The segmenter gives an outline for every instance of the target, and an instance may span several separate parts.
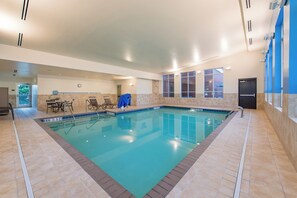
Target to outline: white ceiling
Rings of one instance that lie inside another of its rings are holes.
[[[131,68],[133,69],[158,73],[172,70],[175,65],[179,67],[193,66],[205,61],[246,50],[255,50],[264,49],[265,45],[263,38],[268,31],[272,12],[268,10],[270,0],[251,0],[251,9],[246,10],[245,5],[246,0],[185,0],[181,1],[175,0],[127,0],[123,1],[107,0],[90,0],[86,1],[76,0],[30,0],[26,22],[20,20],[23,0],[0,0],[0,44],[16,46],[19,31],[24,34],[22,47],[72,57]],[[243,30],[248,18],[253,20],[253,33],[249,34]],[[246,40],[250,37],[254,37],[253,46],[247,46]]]

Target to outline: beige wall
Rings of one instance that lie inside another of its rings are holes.
[[[111,80],[93,79],[84,79],[67,77],[59,76],[44,76],[40,75],[39,77],[38,75],[38,95],[51,95],[53,90],[57,90],[60,92],[70,92],[81,93],[90,92],[106,94],[116,94],[116,86],[115,82]],[[81,88],[76,87],[78,84],[82,84]]]
[[[136,82],[136,94],[152,94],[152,80],[141,79],[137,79]]]
[[[131,94],[136,94],[136,79],[134,78],[130,78],[132,79],[118,80],[116,82],[117,85],[121,85],[121,90],[122,94],[130,93]]]
[[[284,147],[294,166],[297,171],[297,119],[291,118],[290,119],[288,111],[289,109],[289,99],[290,97],[294,97],[297,101],[297,95],[292,95],[284,94],[283,97],[283,106],[282,110],[281,110],[266,102],[265,101],[264,109],[270,121]]]
[[[258,93],[264,93],[264,63],[260,63],[259,60],[263,58],[263,55],[258,51],[254,52],[244,52],[240,53],[227,57],[219,59],[203,64],[193,67],[184,69],[180,71],[175,72],[175,94],[181,94],[180,83],[180,73],[188,71],[200,71],[201,73],[197,73],[196,78],[196,93],[203,94],[204,88],[204,70],[206,69],[224,67],[222,68],[231,67],[231,70],[224,70],[224,93],[238,93],[238,78],[250,78],[257,77],[257,89]],[[162,81],[160,81],[161,85],[159,90],[161,95],[162,91]]]
[[[175,94],[175,98],[162,98],[162,81],[160,81],[159,91],[160,95],[160,102],[164,104],[179,105],[187,105],[205,107],[230,108],[234,108],[238,106],[238,79],[243,78],[257,78],[257,108],[259,109],[263,108],[264,96],[264,64],[258,61],[263,58],[263,55],[258,51],[254,52],[244,52],[240,53],[227,57],[211,61],[210,62],[193,67],[184,69],[175,73],[174,83],[175,83],[174,89]],[[204,98],[204,69],[219,68],[224,67],[224,98]],[[196,98],[181,98],[180,94],[181,92],[180,77],[181,79],[180,73],[187,71],[201,71],[196,76]],[[226,67],[230,67],[230,70],[226,70]]]

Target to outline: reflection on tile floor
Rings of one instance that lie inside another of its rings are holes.
[[[286,154],[277,136],[263,111],[246,111],[243,120],[237,115],[219,135],[204,153],[170,193],[167,197],[232,197],[233,195],[243,142],[250,115],[251,121],[247,148],[246,159],[244,166],[243,180],[241,188],[241,197],[297,197],[297,174]],[[109,197],[107,193],[52,139],[35,122],[32,118],[41,117],[48,117],[49,115],[32,109],[16,109],[16,123],[25,158],[35,197]],[[6,117],[0,117],[0,197],[26,197],[26,192],[11,121]],[[76,113],[84,112],[84,109],[75,111]],[[64,115],[62,113],[50,115]]]

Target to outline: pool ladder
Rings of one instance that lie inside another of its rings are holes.
[[[73,111],[71,107],[72,106],[70,106],[68,101],[65,101],[63,104],[64,114],[65,112],[65,107],[68,107],[68,109],[73,118],[74,121],[75,119],[75,115],[74,117]]]
[[[242,119],[244,115],[244,111],[243,107],[239,106],[235,109],[237,110],[238,108],[241,112],[241,117]]]

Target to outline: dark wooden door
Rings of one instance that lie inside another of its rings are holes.
[[[257,107],[257,79],[255,78],[248,78],[244,79],[240,79],[238,80],[239,94],[239,106],[249,109],[256,109]]]

